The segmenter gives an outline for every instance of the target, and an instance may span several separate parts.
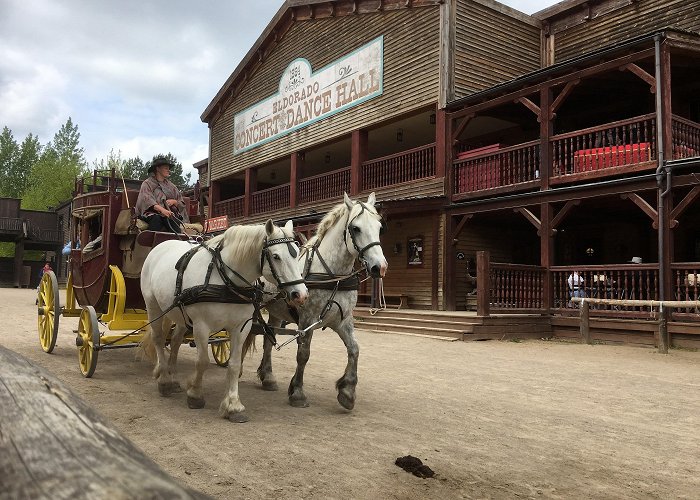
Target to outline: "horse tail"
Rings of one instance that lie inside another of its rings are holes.
[[[244,359],[249,350],[251,355],[256,351],[255,345],[255,341],[256,335],[252,327],[243,344],[241,358],[242,363]]]
[[[139,360],[148,360],[155,364],[157,358],[156,353],[155,344],[153,340],[152,331],[150,327],[146,327],[138,346],[136,353],[136,358]]]

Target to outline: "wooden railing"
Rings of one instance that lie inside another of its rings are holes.
[[[454,194],[461,194],[506,186],[535,180],[539,178],[540,166],[540,145],[538,140],[511,147],[501,148],[494,152],[472,155],[467,151],[460,153],[454,163],[453,174]]]
[[[679,263],[671,265],[672,295],[669,299],[681,301],[696,300],[700,300],[700,263],[695,262],[693,263]],[[700,316],[700,311],[694,308],[679,309],[675,309],[674,316],[681,316],[692,315],[689,319]]]
[[[251,198],[252,200],[252,207],[251,211],[255,214],[284,209],[289,207],[290,203],[290,184],[285,184],[262,190],[253,193]]]
[[[656,125],[654,113],[553,136],[552,141],[553,177],[582,173],[649,162],[656,158]]]
[[[298,186],[298,203],[306,203],[341,197],[344,192],[350,193],[350,167],[301,179]]]
[[[22,220],[18,218],[0,217],[0,231],[17,232],[22,231]]]
[[[435,143],[427,145],[423,146],[392,155],[367,161],[362,164],[361,176],[363,189],[368,190],[435,176]]]
[[[604,266],[580,266],[572,267],[557,266],[552,268],[553,291],[554,299],[553,308],[562,310],[576,309],[577,305],[571,302],[571,296],[627,300],[658,300],[659,283],[658,278],[658,264],[621,264]],[[611,311],[617,316],[645,318],[649,316],[649,311],[637,306],[627,306],[595,305],[596,313]],[[574,271],[578,274],[579,280],[573,276]]]
[[[489,307],[492,311],[501,309],[536,310],[542,310],[544,306],[544,298],[543,293],[546,274],[545,269],[539,266],[523,265],[491,262],[489,271],[490,293]]]
[[[700,155],[700,124],[674,115],[672,119],[673,153],[673,159],[679,159],[696,156]]]
[[[239,196],[239,197],[228,199],[215,203],[212,217],[227,215],[231,218],[239,218],[244,216],[244,196]]]

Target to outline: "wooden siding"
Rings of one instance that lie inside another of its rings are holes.
[[[409,308],[416,309],[432,309],[432,266],[439,264],[438,256],[433,256],[433,232],[434,214],[429,214],[423,217],[397,218],[389,221],[386,235],[382,239],[382,248],[388,263],[388,271],[383,281],[385,294],[405,294],[409,296]],[[407,262],[407,240],[420,235],[423,239],[423,265],[419,267],[409,266]],[[397,255],[394,251],[394,247],[397,243],[401,245],[401,251]]]
[[[693,31],[700,31],[700,0],[641,0],[621,6],[612,0],[597,7],[598,11],[592,11],[590,20],[585,21],[581,10],[551,21],[551,31],[554,37],[555,62],[560,62],[603,47],[608,46],[667,27]],[[610,4],[606,9],[606,4]]]
[[[437,102],[439,87],[439,6],[431,6],[368,14],[297,21],[293,24],[278,46],[273,49],[249,80],[233,103],[211,128],[211,149],[210,166],[213,179],[220,179],[245,169],[348,134],[354,129],[367,127]],[[233,157],[233,118],[237,112],[276,93],[280,77],[290,62],[299,56],[308,59],[314,72],[380,35],[384,35],[384,72],[383,95]]]
[[[509,15],[505,12],[492,9],[482,3],[471,0],[457,0],[454,69],[454,98],[457,99],[482,90],[540,68],[540,29],[537,25]]]
[[[431,196],[444,196],[444,178],[430,178],[428,179],[422,179],[412,182],[408,182],[371,190],[365,190],[364,193],[367,194],[372,191],[376,193],[378,201]]]

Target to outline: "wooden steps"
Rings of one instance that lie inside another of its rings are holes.
[[[551,336],[551,329],[548,318],[535,315],[518,315],[479,317],[473,312],[451,311],[393,310],[383,310],[372,314],[368,308],[358,307],[354,310],[355,327],[377,333],[385,333],[408,334],[435,337],[442,337],[460,340],[480,340],[524,338],[541,338]]]

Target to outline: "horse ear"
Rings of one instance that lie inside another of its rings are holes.
[[[352,210],[353,206],[354,206],[352,201],[349,197],[345,191],[344,194],[344,201],[349,210]]]
[[[275,226],[272,220],[273,219],[268,219],[266,223],[265,224],[265,229],[268,236],[272,236],[275,228]]]
[[[368,196],[367,203],[369,205],[374,206],[376,201],[376,199],[375,192],[373,192]]]
[[[293,222],[290,218],[290,220],[288,220],[284,227],[289,233],[293,235],[294,233],[293,226]]]

